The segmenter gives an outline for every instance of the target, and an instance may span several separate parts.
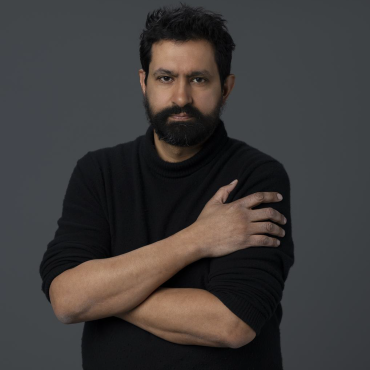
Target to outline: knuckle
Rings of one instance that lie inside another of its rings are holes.
[[[243,210],[243,208],[239,202],[233,202],[228,204],[227,203],[229,211],[234,213],[235,211],[237,217],[238,215],[239,217],[239,213]]]
[[[273,223],[269,222],[268,222],[264,225],[266,225],[266,229],[269,231],[272,231],[274,227]]]
[[[270,217],[268,218],[273,218],[276,212],[272,207],[268,207],[270,208],[267,208],[267,215]]]
[[[229,203],[233,206],[233,209],[242,210],[246,208],[242,206],[244,205],[240,202],[231,202],[233,203]]]
[[[247,242],[250,238],[247,233],[248,232],[244,232],[242,233],[235,233],[237,240],[239,243],[243,243]]]
[[[264,245],[269,245],[270,238],[266,236],[265,235],[262,239],[261,244]]]
[[[255,194],[254,192],[254,197],[255,197],[257,201],[262,201],[264,199],[264,195],[263,192],[256,192]]]

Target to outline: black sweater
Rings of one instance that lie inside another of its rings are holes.
[[[226,204],[259,191],[278,191],[285,197],[279,202],[261,204],[253,209],[272,207],[285,215],[288,221],[283,227],[286,232],[279,247],[252,247],[243,249],[222,257],[201,259],[187,266],[162,285],[167,287],[204,289],[216,296],[236,315],[256,331],[257,335],[253,341],[239,349],[178,344],[167,341],[117,317],[111,317],[85,322],[82,337],[82,360],[84,369],[142,369],[210,369],[214,370],[253,369],[282,369],[279,325],[282,318],[282,308],[281,303],[285,281],[294,262],[294,246],[292,236],[290,208],[290,182],[285,168],[279,161],[242,141],[228,137],[224,123],[221,119],[220,124],[198,153],[183,162],[175,163],[166,162],[159,157],[154,146],[153,127],[149,126],[146,133],[129,142],[88,152],[78,160],[70,179],[63,202],[63,209],[54,238],[48,244],[40,266],[42,289],[50,303],[49,290],[51,282],[57,275],[86,261],[117,256],[166,238],[194,223],[207,202],[220,187],[228,184],[235,179],[240,180],[227,199]]]

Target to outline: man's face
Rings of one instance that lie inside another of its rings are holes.
[[[213,132],[219,123],[219,119],[223,109],[224,105],[217,65],[214,59],[214,52],[210,43],[204,40],[190,41],[179,43],[166,40],[152,45],[152,56],[146,86],[143,81],[145,74],[141,74],[141,82],[143,90],[143,102],[148,120],[152,125],[160,140],[172,145],[181,147],[197,145],[205,141]],[[173,116],[187,114],[187,118],[178,119]]]

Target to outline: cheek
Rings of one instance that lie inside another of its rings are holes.
[[[204,94],[200,94],[200,95],[196,97],[196,105],[198,105],[202,111],[209,113],[210,112],[214,109],[218,101],[221,97],[219,93],[217,95],[215,91],[211,91],[209,92]]]
[[[155,112],[159,111],[163,106],[163,95],[159,94],[151,93],[148,91],[147,92],[147,96],[150,103],[150,105],[151,109]]]
[[[152,92],[147,91],[148,93],[148,98],[150,102],[152,108],[156,111],[160,110],[166,107],[168,107],[170,101],[170,96],[168,93],[164,92],[163,91],[159,93],[160,92],[150,91]]]

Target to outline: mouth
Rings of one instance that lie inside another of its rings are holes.
[[[191,116],[184,114],[180,114],[178,115],[171,115],[170,117],[175,119],[178,120],[185,120],[191,118]]]

